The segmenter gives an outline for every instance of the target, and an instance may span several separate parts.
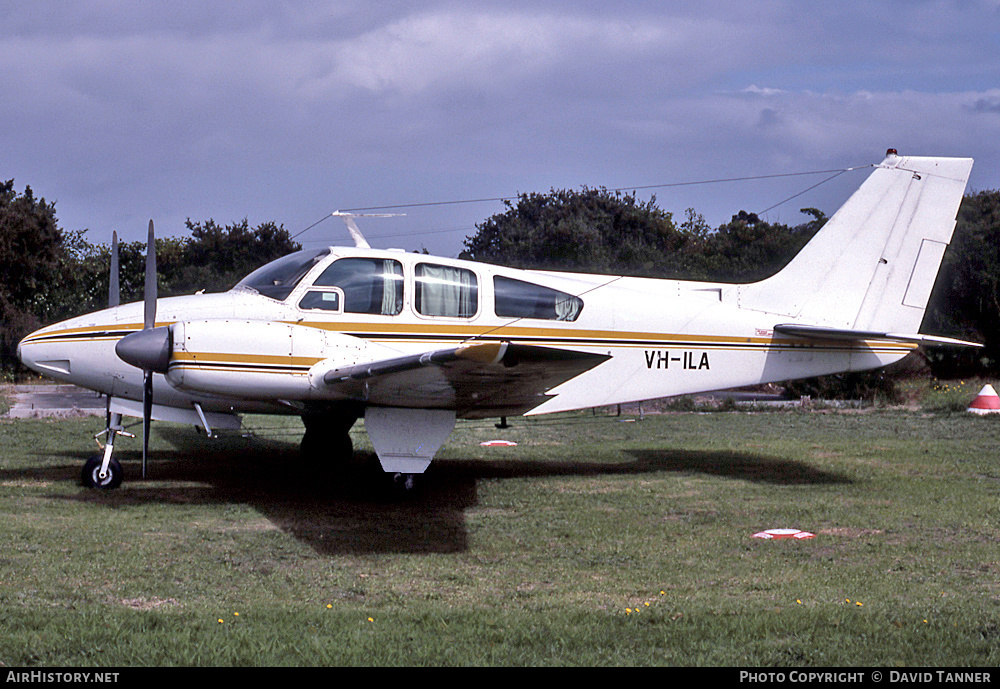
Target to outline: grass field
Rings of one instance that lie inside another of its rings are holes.
[[[78,487],[82,458],[93,452],[103,419],[0,421],[0,662],[3,666],[372,665],[996,666],[1000,659],[1000,419],[945,411],[877,410],[686,413],[637,417],[583,414],[524,420],[501,432],[490,422],[461,422],[413,499],[394,500],[358,466],[319,475],[298,464],[299,421],[251,416],[252,436],[207,440],[186,427],[155,426],[150,476],[138,479],[137,440],[122,440],[126,482],[118,491],[96,492]],[[752,534],[767,528],[801,528],[817,536],[803,541],[753,539]],[[516,441],[515,448],[479,447],[495,437]],[[371,457],[361,428],[354,437],[360,455]]]

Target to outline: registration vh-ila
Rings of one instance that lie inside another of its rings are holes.
[[[101,393],[109,399],[105,450],[87,461],[82,472],[85,486],[116,488],[124,476],[113,450],[125,415],[143,419],[142,471],[145,476],[150,420],[192,424],[207,431],[240,428],[242,414],[296,414],[304,420],[303,454],[340,462],[353,453],[349,430],[361,418],[382,468],[407,488],[425,471],[459,419],[545,414],[885,366],[922,344],[972,345],[918,332],[946,248],[951,239],[973,161],[969,159],[901,156],[891,149],[854,194],[793,259],[774,276],[754,283],[732,284],[525,270],[369,247],[351,215],[342,214],[356,246],[297,251],[257,269],[227,292],[157,299],[153,227],[150,221],[144,302],[119,305],[114,251],[109,308],[45,327],[27,336],[19,345],[20,360],[38,373]]]

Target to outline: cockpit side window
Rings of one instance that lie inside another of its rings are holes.
[[[329,253],[329,248],[296,252],[271,262],[259,268],[240,281],[236,286],[251,289],[264,296],[281,301],[287,298],[305,275],[325,256]]]
[[[580,298],[557,290],[502,276],[494,276],[495,312],[498,317],[543,319],[548,320],[575,321],[582,311],[583,302]]]
[[[403,270],[400,262],[390,259],[368,258],[341,258],[326,268],[313,284],[314,291],[309,291],[300,304],[300,308],[324,308],[334,310],[341,306],[343,312],[382,315],[396,315],[401,312],[403,303]],[[335,291],[322,288],[335,288],[343,297],[343,303],[332,307],[332,297],[321,298],[318,294]]]

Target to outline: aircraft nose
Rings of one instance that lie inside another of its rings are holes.
[[[39,330],[27,336],[17,344],[17,355],[20,361],[27,367],[39,373],[47,375],[67,375],[71,373],[71,362],[65,352],[57,350],[41,341],[43,331]]]
[[[36,356],[37,348],[31,344],[31,340],[36,337],[38,333],[36,332],[28,335],[19,341],[17,345],[16,351],[18,359],[26,366],[33,369],[36,362]]]

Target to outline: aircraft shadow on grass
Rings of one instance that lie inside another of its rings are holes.
[[[418,493],[401,497],[393,492],[373,453],[358,452],[352,465],[324,468],[304,465],[294,443],[254,439],[206,442],[182,428],[160,428],[159,433],[177,449],[151,451],[148,480],[131,482],[126,490],[109,491],[81,490],[70,499],[116,507],[143,504],[248,504],[279,528],[322,554],[407,553],[421,554],[463,552],[468,546],[465,510],[478,504],[477,484],[481,480],[533,477],[643,475],[662,473],[693,473],[781,486],[850,483],[844,475],[818,470],[802,462],[736,451],[626,450],[627,461],[611,463],[509,459],[439,459],[424,476]],[[79,464],[16,471],[0,471],[0,479],[29,478],[45,481],[79,481]],[[119,454],[129,475],[138,475],[141,453],[134,451]]]

